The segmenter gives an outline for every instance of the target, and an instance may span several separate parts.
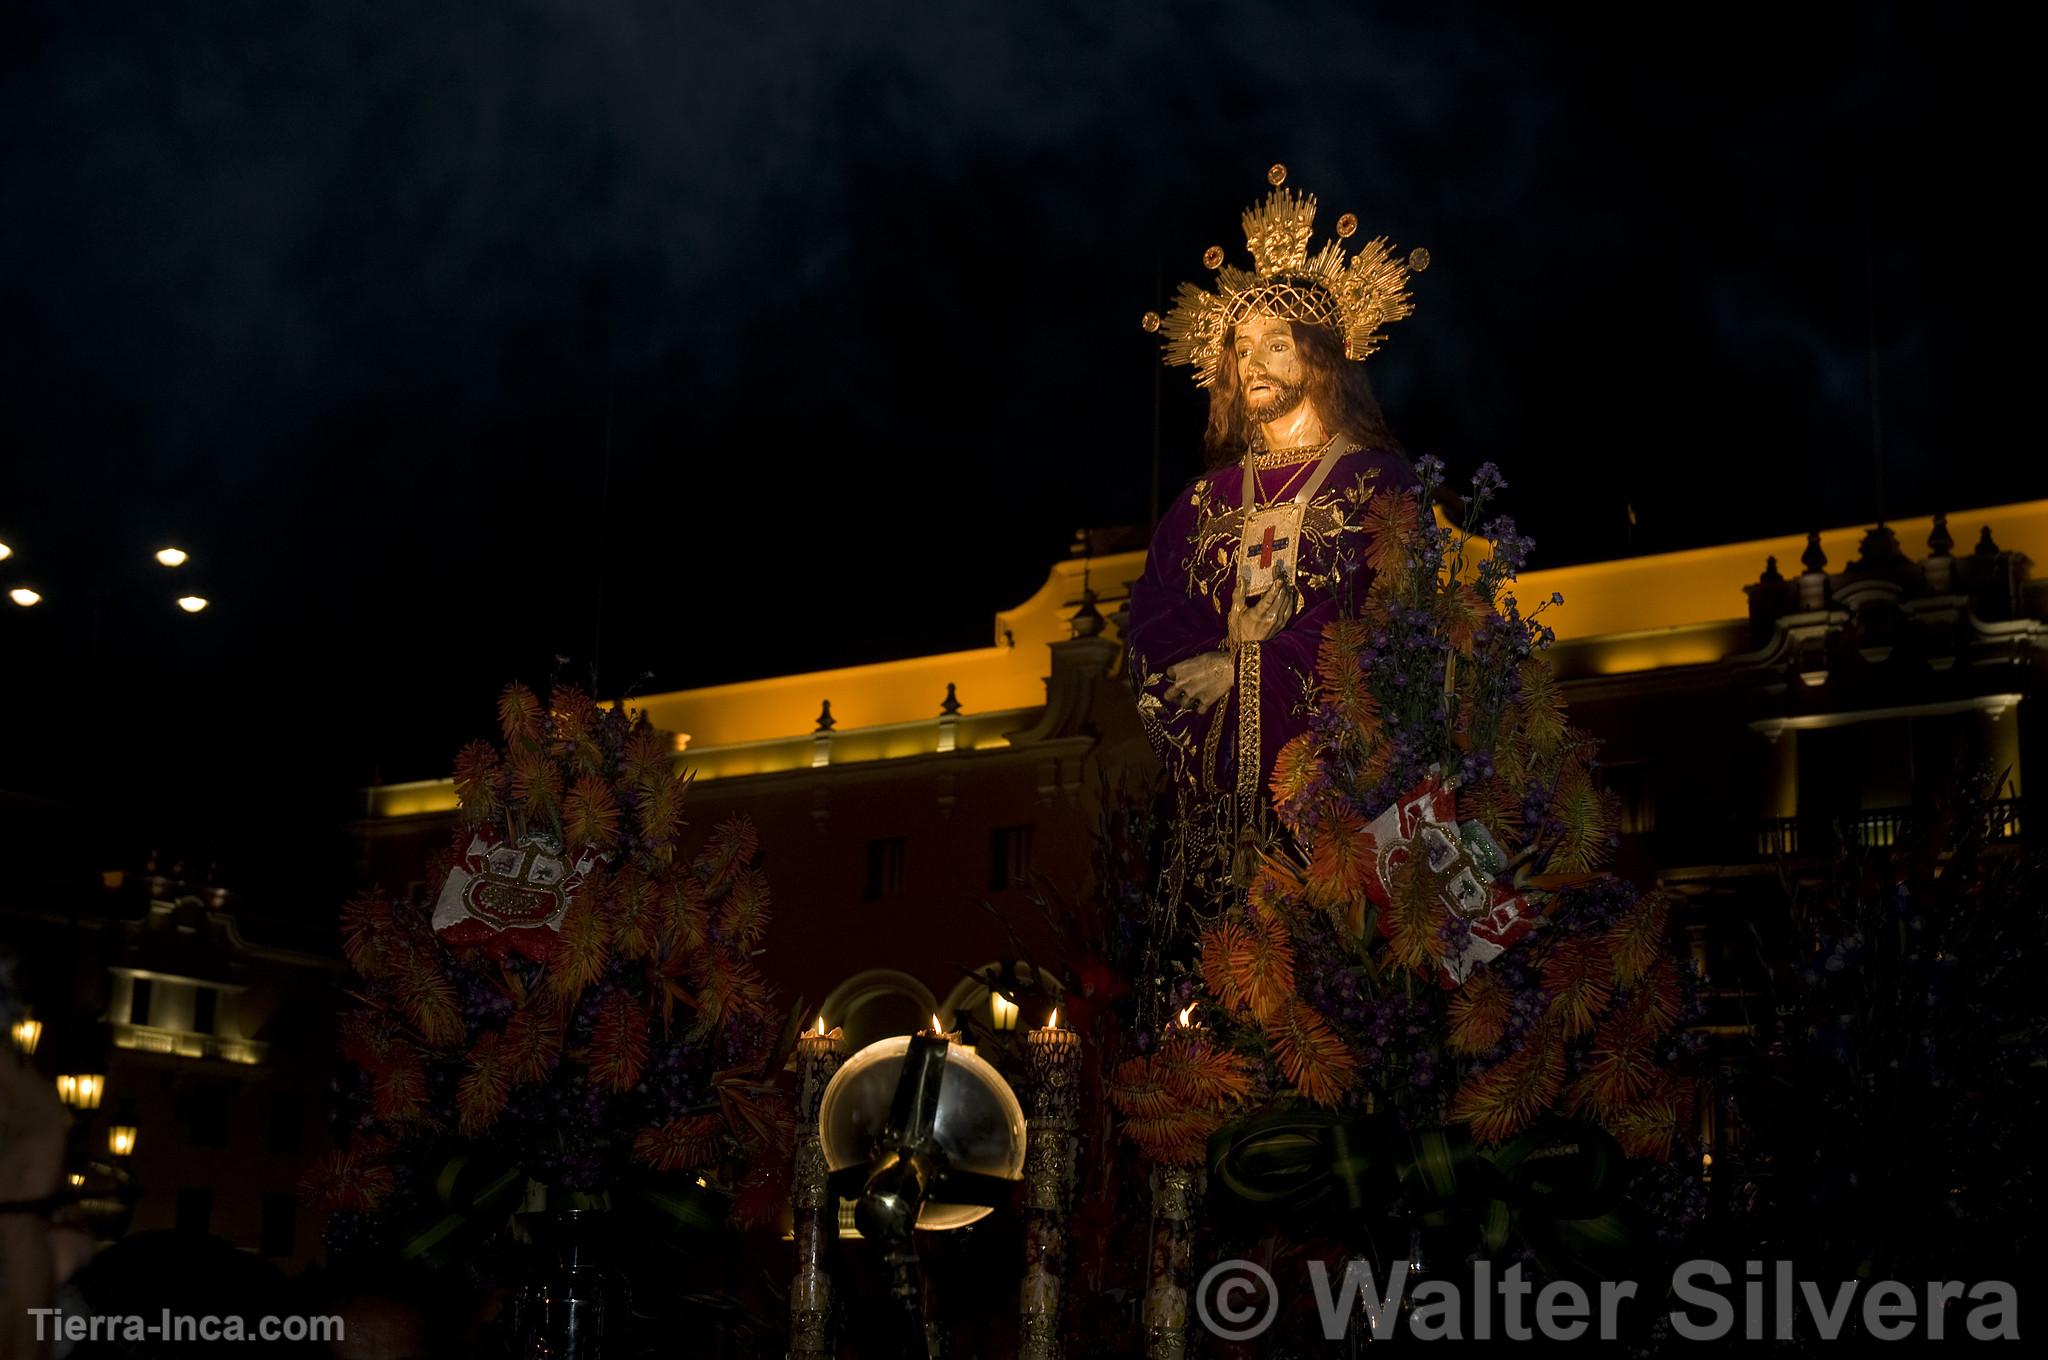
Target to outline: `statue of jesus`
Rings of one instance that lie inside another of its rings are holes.
[[[1380,325],[1408,314],[1407,267],[1378,239],[1351,256],[1340,243],[1356,229],[1350,214],[1338,221],[1338,239],[1308,257],[1315,200],[1281,189],[1285,168],[1275,166],[1273,194],[1243,217],[1253,270],[1223,266],[1221,248],[1211,247],[1206,262],[1220,271],[1218,292],[1184,284],[1172,315],[1146,323],[1165,332],[1167,361],[1192,364],[1211,397],[1206,435],[1209,469],[1176,497],[1160,521],[1129,603],[1128,660],[1146,732],[1179,791],[1180,866],[1168,865],[1169,895],[1191,888],[1208,897],[1244,880],[1245,848],[1271,835],[1265,789],[1277,751],[1306,727],[1315,658],[1324,628],[1368,584],[1366,508],[1375,497],[1412,489],[1417,479],[1390,433],[1360,362],[1376,346]]]

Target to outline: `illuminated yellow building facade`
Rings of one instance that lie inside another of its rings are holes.
[[[1528,572],[1518,588],[1528,601],[1562,594],[1551,661],[1565,682],[1575,721],[1603,739],[1603,768],[1623,804],[1624,866],[1705,900],[1784,853],[1816,854],[1825,835],[1885,836],[1923,785],[1965,767],[2003,773],[2016,835],[2031,721],[2048,658],[2047,600],[2025,571],[2048,552],[2048,500],[1915,519]],[[1068,893],[1084,887],[1100,780],[1151,768],[1122,671],[1118,610],[1145,557],[1133,552],[1060,562],[1033,597],[995,615],[986,647],[649,696],[638,701],[696,776],[689,815],[699,828],[742,810],[759,822],[778,903],[769,974],[815,1001],[866,969],[910,973],[942,999],[968,968],[1050,947],[1023,883],[1034,870]],[[360,833],[371,878],[404,887],[455,807],[448,780],[377,787]],[[1947,525],[1973,540],[1955,548]]]

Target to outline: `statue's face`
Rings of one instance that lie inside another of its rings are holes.
[[[1246,413],[1254,423],[1267,424],[1293,411],[1303,399],[1306,373],[1289,321],[1270,316],[1254,316],[1237,324],[1233,337]]]

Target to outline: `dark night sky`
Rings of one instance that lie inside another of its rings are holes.
[[[1373,369],[1396,430],[1461,473],[1496,458],[1548,562],[1626,552],[1624,505],[1640,511],[1635,551],[1863,520],[1876,515],[1870,350],[1879,374],[1886,509],[1901,514],[2048,495],[2012,395],[2029,389],[2005,314],[2038,315],[2013,183],[2032,156],[2026,48],[1987,8],[1885,5],[1629,10],[1407,5],[844,3],[753,7],[591,3],[107,4],[45,0],[0,15],[0,539],[17,549],[0,585],[33,580],[47,604],[0,614],[0,787],[76,808],[94,869],[157,843],[223,859],[230,880],[318,915],[348,870],[339,826],[365,782],[440,774],[508,677],[546,678],[558,653],[613,693],[647,671],[662,689],[980,644],[991,612],[1029,594],[1077,526],[1141,523],[1149,513],[1156,346],[1134,323],[1217,242],[1241,252],[1235,220],[1276,158],[1325,205],[1436,259]],[[1164,380],[1161,433],[1169,482],[1193,474],[1200,403],[1178,370]],[[212,612],[186,619],[146,554],[167,537],[189,546]]]

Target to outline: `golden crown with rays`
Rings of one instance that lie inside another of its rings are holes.
[[[1217,380],[1226,331],[1244,318],[1263,315],[1330,327],[1342,338],[1347,359],[1362,360],[1378,348],[1383,326],[1412,314],[1413,306],[1407,287],[1410,274],[1428,268],[1428,251],[1419,248],[1399,259],[1386,237],[1375,238],[1349,254],[1342,243],[1357,232],[1357,216],[1346,212],[1336,222],[1336,237],[1310,256],[1316,198],[1285,188],[1286,166],[1275,163],[1266,176],[1272,188],[1263,204],[1246,209],[1241,220],[1254,267],[1248,271],[1226,263],[1222,246],[1209,246],[1203,264],[1217,273],[1218,291],[1184,282],[1168,315],[1147,312],[1141,322],[1147,331],[1164,332],[1164,362],[1194,366],[1197,385],[1207,388]]]

